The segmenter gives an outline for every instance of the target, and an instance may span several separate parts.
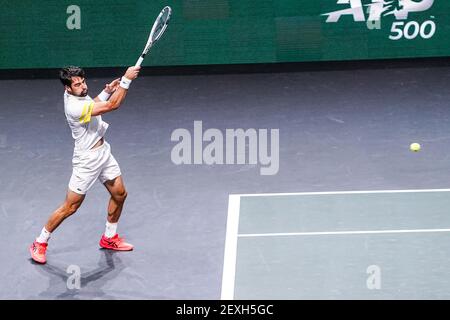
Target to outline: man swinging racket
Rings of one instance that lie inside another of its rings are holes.
[[[30,247],[31,258],[38,263],[46,263],[46,250],[51,233],[67,218],[76,212],[82,203],[86,194],[97,179],[101,181],[109,192],[111,196],[108,207],[108,212],[105,232],[102,236],[99,243],[102,248],[120,251],[129,251],[133,249],[133,245],[125,242],[116,232],[118,223],[127,194],[121,174],[120,167],[111,152],[110,144],[103,138],[109,125],[103,121],[101,115],[118,109],[125,98],[131,81],[137,78],[140,66],[129,67],[122,79],[117,79],[106,85],[105,89],[93,100],[88,95],[88,88],[83,69],[76,67],[63,68],[60,72],[60,79],[65,88],[64,97],[65,115],[75,141],[72,163],[73,171],[69,182],[67,194],[64,202],[51,216],[39,235]]]
[[[39,235],[30,247],[30,252],[33,260],[39,263],[45,263],[47,246],[51,233],[68,217],[77,211],[84,199],[86,193],[97,179],[103,183],[111,195],[108,207],[108,214],[105,232],[99,241],[102,248],[121,251],[128,251],[133,249],[132,245],[125,242],[116,232],[118,223],[127,194],[121,175],[119,165],[111,153],[110,145],[103,139],[109,124],[101,120],[101,115],[108,112],[118,109],[125,97],[131,81],[137,78],[141,64],[152,46],[159,40],[166,29],[173,10],[167,5],[162,10],[154,22],[143,51],[134,67],[128,68],[124,76],[106,85],[105,89],[93,100],[89,96],[84,71],[78,67],[63,68],[60,72],[60,79],[65,87],[64,100],[66,118],[71,129],[75,144],[73,159],[73,172],[69,184],[69,188],[65,201],[51,216]]]

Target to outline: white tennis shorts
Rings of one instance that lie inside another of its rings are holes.
[[[69,185],[69,189],[76,193],[85,195],[98,178],[102,184],[121,175],[120,168],[116,160],[111,153],[111,147],[105,140],[102,145],[93,149],[79,153],[74,153],[72,162],[73,166],[73,170]]]

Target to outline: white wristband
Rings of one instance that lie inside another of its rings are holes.
[[[109,98],[111,94],[108,93],[103,90],[98,96],[98,98],[102,101],[107,101]]]
[[[123,89],[128,89],[132,81],[132,80],[129,79],[124,76],[121,79],[120,83],[120,87],[125,88]]]

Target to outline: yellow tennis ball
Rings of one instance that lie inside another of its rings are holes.
[[[420,151],[421,147],[419,143],[412,143],[410,146],[410,150],[414,152],[416,152]]]

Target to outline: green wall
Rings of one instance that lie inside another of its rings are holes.
[[[98,1],[76,0],[10,1],[0,0],[0,68],[52,68],[70,64],[92,67],[124,66],[134,64],[142,50],[153,20],[165,5],[170,5],[173,10],[172,20],[165,35],[147,57],[143,64],[156,66],[314,61],[417,57],[450,56],[450,0],[435,0],[431,8],[421,12],[411,12],[406,20],[399,20],[393,15],[382,16],[380,29],[368,29],[366,22],[355,22],[353,16],[345,15],[337,23],[327,23],[324,13],[350,8],[350,4],[337,4],[337,0],[195,0],[164,1],[154,0],[120,0]],[[433,38],[424,39],[419,35],[413,39],[389,40],[393,23],[409,24],[409,36],[414,35],[414,27],[427,22],[423,34],[428,35],[433,24],[436,28]],[[69,5],[77,5],[81,11],[81,29],[68,30],[66,23],[71,14],[66,12]],[[365,6],[376,0],[362,0],[363,10],[367,11],[369,7]],[[402,0],[396,0],[393,9],[402,9]]]

